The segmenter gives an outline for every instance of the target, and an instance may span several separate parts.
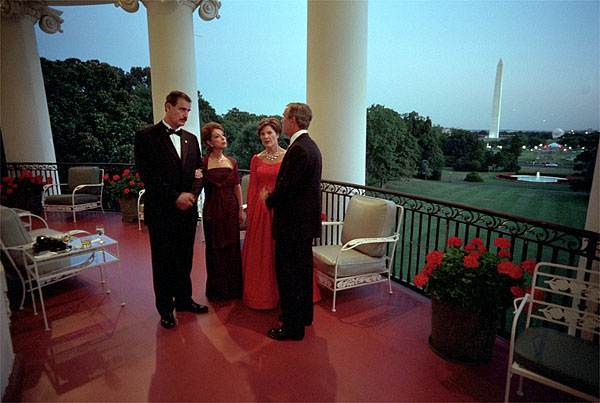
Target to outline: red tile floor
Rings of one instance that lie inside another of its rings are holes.
[[[208,303],[204,295],[205,272],[201,225],[198,229],[193,273],[194,299],[210,307],[207,315],[177,313],[178,324],[173,330],[162,329],[154,305],[147,229],[138,230],[138,223],[122,223],[118,213],[83,212],[79,214],[75,225],[68,214],[55,213],[48,216],[51,227],[59,230],[82,229],[93,232],[97,222],[103,222],[106,234],[120,241],[121,265],[126,306],[120,307],[117,271],[108,266],[111,294],[104,293],[96,270],[45,288],[46,306],[51,331],[44,331],[42,314],[34,316],[29,302],[22,311],[13,311],[11,330],[16,359],[5,401],[417,401],[499,401],[503,399],[508,348],[506,342],[497,340],[492,361],[486,366],[467,367],[445,361],[430,350],[427,340],[430,330],[430,305],[429,300],[395,284],[392,296],[379,284],[338,293],[337,313],[331,312],[331,292],[322,289],[323,299],[315,305],[315,319],[302,342],[277,342],[266,337],[267,330],[278,325],[279,310],[257,311],[248,308],[240,301]],[[525,381],[525,397],[511,396],[516,401],[575,401],[571,396]]]

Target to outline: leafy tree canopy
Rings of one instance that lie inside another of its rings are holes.
[[[150,82],[150,69],[135,67],[128,74],[119,68],[94,60],[84,62],[73,58],[62,61],[51,61],[41,57],[41,62],[57,160],[68,162],[133,162],[133,136],[136,130],[152,123],[152,112]]]
[[[461,129],[452,129],[451,134],[444,140],[443,148],[447,163],[452,166],[455,171],[487,171],[487,152],[485,144],[480,138],[479,135],[470,131]]]
[[[391,179],[404,178],[409,178],[416,174],[416,168],[421,153],[416,139],[408,133],[406,124],[400,114],[393,110],[380,105],[373,105],[367,109],[367,144],[366,157],[367,183],[378,183],[382,186]]]

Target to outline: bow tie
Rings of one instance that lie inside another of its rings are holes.
[[[167,129],[167,134],[170,135],[174,134],[178,136],[181,136],[181,132],[180,131],[176,131],[172,129],[168,128]]]

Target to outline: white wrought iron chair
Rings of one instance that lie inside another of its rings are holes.
[[[355,195],[351,199],[346,210],[344,222],[323,222],[323,226],[332,225],[343,225],[341,236],[341,245],[326,245],[313,247],[313,264],[318,283],[324,287],[333,291],[332,311],[336,312],[336,291],[387,281],[390,295],[392,292],[390,270],[393,261],[404,211],[403,207],[389,200],[359,195]]]
[[[523,396],[523,376],[586,400],[598,401],[599,391],[599,369],[600,363],[599,352],[600,320],[599,316],[600,290],[598,272],[565,265],[541,262],[536,265],[533,276],[531,292],[523,297],[515,300],[516,313],[512,325],[505,393],[505,402],[509,401],[512,374],[520,377],[517,395]],[[524,329],[517,331],[522,313],[526,316]]]
[[[142,198],[145,193],[145,189],[143,189],[138,193],[137,206],[138,226],[138,230],[141,230],[141,223],[144,219],[144,203],[142,202]]]
[[[43,199],[44,215],[47,220],[47,211],[72,212],[73,216],[73,221],[76,222],[76,212],[92,209],[99,208],[104,212],[102,204],[103,180],[104,170],[97,167],[92,167],[83,166],[79,167],[71,167],[68,171],[68,184],[53,184],[45,185],[43,191]],[[61,194],[61,186],[66,187],[66,192]],[[50,190],[54,190],[54,194],[50,195]]]

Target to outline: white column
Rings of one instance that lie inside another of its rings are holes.
[[[366,138],[366,80],[367,58],[367,22],[368,4],[366,0],[308,0],[307,55],[307,103],[312,107],[313,119],[309,129],[310,134],[318,144],[323,156],[323,179],[335,180],[359,184],[365,184]]]
[[[153,110],[155,123],[164,117],[165,96],[172,90],[182,91],[189,95],[192,100],[192,110],[189,115],[185,128],[199,137],[200,133],[197,98],[197,89],[196,70],[193,29],[193,12],[197,4],[187,1],[178,2],[172,1],[164,2],[148,0],[143,2],[147,9],[148,29],[151,69]]]
[[[28,3],[16,4],[7,3],[7,8],[3,7],[1,21],[1,34],[2,43],[0,55],[1,76],[0,81],[0,121],[7,162],[56,162],[48,109],[40,61],[34,29],[34,25],[39,19],[41,28],[49,34],[60,30],[60,12],[43,6],[42,2],[33,1]]]

